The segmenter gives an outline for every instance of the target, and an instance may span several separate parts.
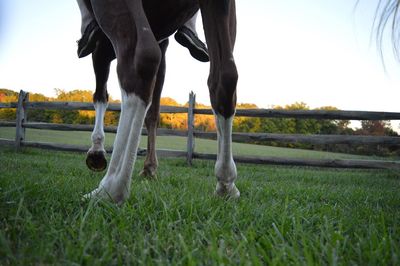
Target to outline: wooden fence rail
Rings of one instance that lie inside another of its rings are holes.
[[[232,133],[232,141],[237,142],[253,143],[263,141],[273,141],[277,142],[298,143],[304,143],[318,145],[335,144],[378,145],[400,145],[400,137],[378,136],[368,136],[346,135],[312,135],[290,134],[283,134],[261,133]],[[212,132],[205,132],[195,131],[194,136],[198,138],[217,140],[217,134]]]
[[[353,111],[338,111],[316,110],[287,110],[265,109],[236,109],[236,116],[267,118],[288,118],[311,119],[351,120],[400,120],[400,113],[388,112]],[[73,102],[26,102],[26,108],[31,109],[82,110],[94,110],[93,104],[89,103]],[[188,113],[188,107],[161,106],[160,111],[162,113]],[[194,108],[192,113],[196,114],[213,115],[212,109],[200,109]],[[110,111],[120,111],[120,104],[110,103],[107,110]],[[17,103],[0,103],[0,108],[17,108]]]
[[[27,110],[34,109],[79,110],[94,110],[93,104],[77,102],[29,102],[28,92],[20,91],[18,102],[14,103],[0,103],[0,108],[17,108],[17,117],[16,122],[0,121],[0,127],[16,127],[16,141],[0,139],[0,145],[8,145],[42,148],[56,150],[86,152],[89,147],[51,143],[25,141],[25,128],[67,131],[93,131],[94,125],[80,125],[27,122]],[[251,143],[262,141],[271,141],[297,143],[304,143],[318,145],[333,144],[400,145],[400,137],[376,136],[332,135],[312,135],[257,133],[233,133],[232,137],[233,141]],[[195,152],[195,138],[211,139],[215,140],[218,135],[214,132],[203,132],[194,130],[195,114],[213,115],[212,109],[195,109],[195,93],[190,93],[188,107],[161,106],[160,113],[188,113],[188,129],[184,131],[160,128],[156,131],[158,136],[176,136],[187,137],[187,151],[157,150],[158,156],[173,157],[185,157],[190,166],[193,159],[206,159],[215,160],[216,154],[204,154]],[[235,116],[270,118],[324,119],[347,120],[400,120],[400,113],[386,112],[340,111],[315,110],[309,111],[295,111],[268,109],[238,109]],[[350,168],[363,168],[400,169],[400,163],[393,161],[369,160],[336,160],[281,158],[274,157],[234,156],[237,162],[261,164],[272,164],[306,166]],[[107,111],[120,111],[120,104],[110,103]],[[109,126],[104,128],[104,132],[116,133],[117,127]],[[137,155],[145,155],[147,150],[139,150]],[[142,129],[142,135],[147,135],[147,129]],[[111,153],[111,149],[107,151]]]
[[[369,136],[347,135],[312,135],[290,134],[257,133],[233,133],[232,138],[234,142],[238,142],[253,143],[259,141],[271,141],[293,143],[304,143],[316,145],[336,144],[373,145],[400,145],[400,137],[380,136]],[[93,131],[94,127],[93,125],[61,124],[36,122],[24,122],[24,128],[39,129],[66,131]],[[185,137],[189,135],[188,131],[168,129],[164,128],[157,128],[157,136],[176,136]],[[216,140],[218,135],[214,132],[204,132],[194,130],[191,134],[196,138]],[[108,133],[117,133],[117,126],[105,126],[104,131]],[[0,122],[0,127],[16,127],[16,122]],[[142,135],[147,135],[147,131],[144,127],[142,130]]]
[[[235,116],[249,117],[270,118],[286,118],[309,119],[319,119],[342,120],[400,120],[400,113],[388,112],[379,112],[357,111],[342,111],[312,110],[287,110],[265,109],[237,109]],[[202,114],[213,115],[212,110],[208,109],[194,109],[194,114]]]

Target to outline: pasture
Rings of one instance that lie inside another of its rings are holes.
[[[364,159],[387,160],[397,160],[400,158],[362,156],[358,155],[317,151],[266,146],[238,143],[233,143],[233,155],[261,156],[268,156],[294,158],[321,159]],[[87,146],[91,144],[90,140],[91,132],[75,131],[65,131],[49,130],[29,129],[26,129],[26,140],[30,141],[47,142]],[[186,150],[186,138],[175,136],[157,136],[157,149]],[[202,153],[216,153],[217,147],[217,142],[213,140],[209,140],[196,138],[195,143],[195,151]],[[15,140],[15,127],[0,127],[0,138]],[[115,133],[106,133],[105,144],[106,148],[112,147],[115,137]],[[141,136],[140,148],[146,148],[147,136]]]
[[[139,158],[134,174],[131,197],[121,208],[106,202],[82,201],[80,197],[98,184],[103,174],[90,172],[84,164],[85,154],[47,151],[36,149],[23,149],[17,154],[13,148],[0,147],[1,176],[0,181],[0,264],[87,264],[114,265],[119,264],[172,265],[221,265],[225,264],[256,265],[308,265],[318,264],[341,265],[398,265],[400,253],[400,178],[398,172],[386,170],[346,170],[299,167],[261,166],[238,164],[239,177],[236,184],[243,194],[239,200],[226,200],[213,196],[215,181],[212,161],[195,160],[193,167],[187,167],[185,159],[160,159],[159,180],[151,182],[139,177],[138,173],[143,165],[143,159]]]

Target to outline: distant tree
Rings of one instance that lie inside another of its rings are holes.
[[[55,89],[56,95],[56,99],[57,101],[61,101],[88,102],[92,102],[93,98],[93,92],[89,90],[74,90],[67,92],[65,90],[59,89]]]
[[[13,99],[15,99],[10,102],[16,101],[18,98],[19,93],[8,89],[2,88],[0,90],[0,101],[3,102],[9,102],[9,100]]]
[[[29,101],[33,102],[37,102],[52,101],[53,99],[46,96],[42,94],[36,93],[29,93]]]
[[[53,116],[58,112],[55,110],[33,109],[29,109],[28,112],[28,118],[30,121],[43,122],[51,122],[54,120],[60,120],[60,115],[59,117],[54,119],[54,117]],[[52,101],[53,99],[39,93],[29,93],[29,101],[32,102],[43,102]]]
[[[363,135],[384,136],[398,136],[397,132],[394,131],[391,126],[390,121],[378,120],[365,120],[361,122],[361,128],[356,131],[357,134]]]
[[[159,123],[160,127],[172,129],[176,129],[180,130],[184,129],[187,124],[187,115],[185,114],[171,114],[167,113],[169,114],[160,114],[160,119]],[[169,97],[162,97],[160,100],[160,105],[169,106],[178,106],[176,107],[182,106],[173,99]]]
[[[182,106],[172,98],[168,97],[162,97],[160,100],[160,105],[169,106]]]
[[[8,109],[0,109],[0,120],[9,121],[14,121],[16,118],[16,113],[15,109],[10,109],[6,108]]]
[[[262,122],[260,118],[242,117],[235,116],[233,123],[233,131],[236,132],[261,132],[262,130]],[[238,103],[236,107],[238,109],[258,109],[258,106],[254,104],[250,103]]]
[[[18,100],[18,93],[7,89],[4,88],[0,89],[0,102],[4,103],[17,102]],[[16,110],[14,109],[0,109],[0,119],[3,120],[8,121],[12,121],[16,119]]]
[[[398,136],[397,132],[394,131],[391,127],[390,121],[370,120],[366,120],[361,122],[361,128],[357,129],[354,133],[358,135],[386,136]],[[370,155],[384,156],[387,155],[400,155],[400,147],[395,145],[390,147],[386,146],[376,145],[358,145],[353,148],[356,153]]]

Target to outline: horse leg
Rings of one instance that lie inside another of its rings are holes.
[[[135,162],[142,128],[147,111],[149,107],[161,58],[161,52],[144,12],[141,0],[92,0],[92,5],[97,21],[112,43],[117,59],[117,72],[122,95],[122,99],[120,119],[111,160],[106,174],[101,181],[98,188],[87,195],[88,198],[94,196],[111,200],[119,205],[129,197],[133,166]]]
[[[156,81],[152,98],[152,103],[148,112],[145,119],[145,123],[147,130],[148,136],[147,147],[147,151],[146,158],[144,162],[144,167],[140,175],[151,179],[156,177],[156,171],[158,166],[158,162],[156,152],[156,138],[157,128],[159,120],[160,100],[162,90],[164,82],[166,66],[165,57],[166,50],[168,46],[169,41],[166,39],[160,43],[160,45],[162,56],[160,66],[157,74]]]
[[[237,177],[236,165],[233,159],[232,150],[232,124],[235,111],[236,99],[236,88],[238,75],[233,56],[233,51],[236,34],[236,25],[235,0],[218,1],[212,0],[199,0],[203,21],[203,23],[210,56],[210,72],[208,82],[212,107],[215,115],[218,139],[218,148],[217,159],[215,167],[215,172],[217,179],[216,194],[222,196],[229,196],[235,198],[239,197],[240,193],[234,182]]]
[[[106,152],[104,148],[104,141],[105,137],[104,130],[104,118],[108,103],[107,83],[109,75],[111,61],[115,58],[115,54],[112,45],[105,35],[103,33],[97,42],[96,47],[92,55],[92,59],[96,82],[96,89],[93,97],[93,101],[96,114],[95,117],[95,125],[91,137],[92,145],[87,154],[86,163],[89,169],[96,171],[103,171],[107,165],[107,161],[105,157]]]

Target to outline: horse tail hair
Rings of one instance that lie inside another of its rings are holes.
[[[382,60],[383,58],[383,43],[385,36],[385,29],[390,26],[391,35],[391,39],[393,50],[394,55],[397,61],[400,61],[400,0],[379,0],[375,13],[373,24],[373,29],[376,41],[377,47],[380,53]]]

